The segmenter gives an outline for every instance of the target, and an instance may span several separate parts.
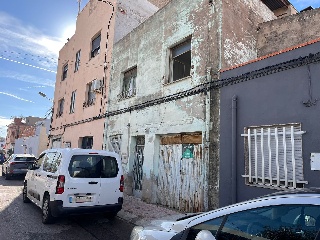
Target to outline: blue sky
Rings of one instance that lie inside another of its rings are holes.
[[[55,81],[58,56],[58,52],[67,40],[74,32],[78,10],[78,0],[11,0],[1,2],[0,11],[0,96],[1,107],[0,114],[0,137],[6,137],[6,125],[12,122],[12,117],[25,117],[30,116],[45,117],[52,105],[50,99],[53,99]],[[292,0],[291,2],[295,7],[299,11],[309,6],[316,8],[320,7],[320,0]],[[85,5],[89,0],[82,0],[81,5],[81,10]],[[39,92],[46,94],[47,98],[40,96]]]
[[[0,92],[0,100],[1,104],[0,117],[0,137],[6,137],[6,126],[12,121],[12,117],[25,117],[30,116],[45,117],[52,104],[50,100],[53,98],[58,56],[58,52],[67,40],[74,32],[77,14],[78,14],[78,4],[77,0],[56,0],[52,1],[44,0],[29,0],[25,1],[17,0],[1,1],[0,12],[0,81],[1,85]],[[82,0],[81,5],[81,10],[89,0]],[[47,99],[41,96],[37,92],[42,92],[47,95]]]

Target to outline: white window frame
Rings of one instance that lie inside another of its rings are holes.
[[[245,175],[241,175],[246,179],[246,185],[261,186],[271,188],[303,188],[308,182],[304,180],[303,170],[302,139],[302,135],[306,132],[301,130],[301,124],[297,123],[290,123],[288,124],[283,124],[263,126],[256,126],[246,127],[243,134],[245,146]]]

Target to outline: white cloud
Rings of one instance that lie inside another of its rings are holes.
[[[23,101],[33,103],[35,102],[22,98],[17,96],[13,94],[4,92],[0,92],[0,94],[6,95],[17,99]]]
[[[37,76],[32,75],[22,74],[12,71],[1,71],[0,69],[0,77],[3,78],[9,78],[25,82],[30,83],[47,86],[54,87],[55,85],[55,79],[47,79],[41,78]]]
[[[27,56],[28,59],[33,59],[37,64],[55,69],[56,68],[59,51],[64,44],[65,40],[55,37],[45,35],[35,28],[27,25],[19,20],[11,16],[4,12],[0,12],[0,30],[1,34],[0,41],[0,46],[3,52],[7,51],[7,53],[4,57],[11,59],[15,58],[23,57]],[[29,53],[24,56],[19,53]]]

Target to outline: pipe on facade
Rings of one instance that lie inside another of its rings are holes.
[[[232,171],[231,175],[232,183],[231,181],[232,187],[231,186],[232,191],[232,204],[233,204],[237,202],[237,97],[235,94],[232,98],[232,165]]]

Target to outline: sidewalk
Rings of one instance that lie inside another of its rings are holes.
[[[161,219],[170,219],[174,220],[184,216],[184,214],[180,212],[158,205],[145,203],[141,199],[131,196],[124,194],[124,202],[122,210],[118,213],[118,217],[123,219],[136,225],[145,226],[149,224],[152,220]]]

